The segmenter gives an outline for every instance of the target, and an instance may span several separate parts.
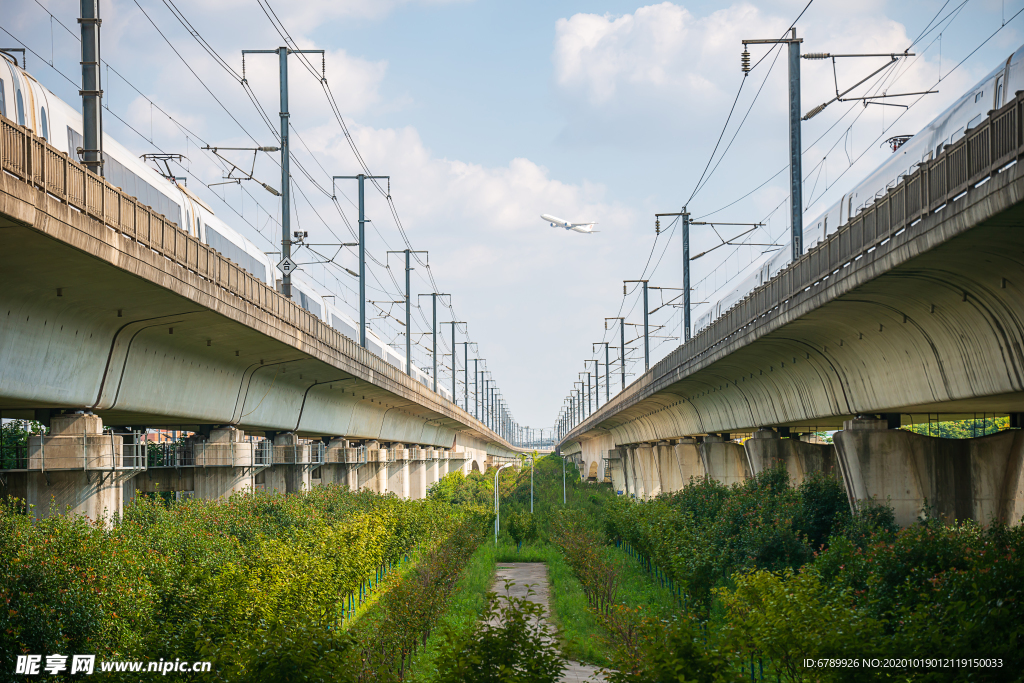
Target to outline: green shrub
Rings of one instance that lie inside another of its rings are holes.
[[[555,683],[560,680],[565,667],[565,662],[556,647],[553,633],[544,618],[544,610],[542,606],[529,600],[508,595],[512,582],[506,582],[506,596],[499,597],[496,593],[488,593],[488,607],[474,632],[463,635],[454,634],[447,639],[444,650],[437,660],[437,683],[513,683]]]

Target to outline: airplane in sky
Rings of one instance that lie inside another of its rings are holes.
[[[597,232],[593,229],[597,222],[577,223],[572,223],[548,214],[540,214],[542,219],[550,223],[551,227],[559,227],[581,233],[590,234]]]

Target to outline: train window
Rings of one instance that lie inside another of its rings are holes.
[[[981,121],[982,117],[980,114],[970,120],[970,121],[967,125],[967,129],[972,129]]]
[[[997,79],[995,88],[994,103],[994,108],[998,109],[998,108],[1002,106],[1003,92],[1003,85],[1004,87],[1003,78],[1004,78],[1001,74]]]
[[[4,82],[3,79],[0,79],[0,113],[3,117],[7,117]]]
[[[984,90],[982,90],[975,93],[974,102],[976,103],[980,101],[984,94]]]
[[[206,243],[211,247],[262,281],[266,282],[266,269],[263,263],[250,255],[246,251],[229,240],[207,224],[206,229]],[[316,316],[321,315],[317,304]],[[336,330],[339,325],[335,324]],[[308,307],[303,303],[304,308]]]
[[[17,123],[23,127],[25,124],[25,118],[23,97],[20,88],[16,87],[15,91],[16,99],[16,105]]]
[[[828,216],[826,215],[824,219],[824,233],[827,234],[827,229]]]
[[[295,288],[299,295],[300,305],[305,309],[319,318],[321,315],[321,308],[319,304],[301,290]],[[377,355],[381,355],[379,352]]]
[[[332,326],[344,335],[353,340],[357,339],[358,335],[356,328],[349,324],[343,319],[336,315],[332,315]]]
[[[44,140],[49,140],[48,130],[48,126],[45,107],[40,107],[41,131],[41,135]]]

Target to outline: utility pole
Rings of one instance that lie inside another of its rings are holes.
[[[591,373],[586,370],[588,364],[585,360],[584,363],[585,371],[580,374],[581,380],[584,375],[586,375],[585,404],[585,412],[588,417],[593,411],[591,396],[592,395],[591,388]]]
[[[457,360],[455,336],[456,330],[456,325],[461,324],[465,324],[465,321],[451,321],[440,324],[450,324],[452,327],[452,357],[453,361],[452,374],[452,401],[457,404],[456,396],[457,396],[456,382]]]
[[[474,417],[480,421],[480,404],[479,381],[480,378],[479,363],[482,359],[474,358]]]
[[[625,344],[625,335],[624,331],[625,321],[624,317],[606,317],[605,320],[606,330],[607,328],[607,320],[616,320],[620,321],[620,361],[621,383],[621,390],[624,391],[626,384],[625,355],[626,351]]]
[[[650,353],[649,350],[649,320],[648,297],[648,280],[624,280],[624,296],[627,292],[626,283],[642,283],[643,287],[644,332],[644,347],[645,373],[649,368]]]
[[[497,431],[498,427],[497,421],[496,400],[497,389],[492,380],[492,385],[489,389],[488,397],[492,430]]]
[[[489,385],[492,380],[486,377],[483,377],[483,391],[482,404],[483,422],[489,429],[493,426],[490,418],[489,401],[490,392]]]
[[[101,54],[99,0],[81,0],[80,6],[82,87],[80,94],[83,99],[83,147],[81,151],[82,164],[95,174],[102,177],[104,173],[102,110]]]
[[[399,251],[389,251],[388,254],[402,254],[406,255],[406,374],[412,377],[413,373],[413,299],[411,298],[409,273],[413,271],[409,261],[410,254],[425,254],[428,252],[422,251],[414,251],[411,249],[403,249]]]
[[[437,351],[437,296],[450,296],[450,294],[434,293],[429,294],[419,294],[418,297],[428,296],[432,297],[432,352],[433,374],[432,382],[433,386],[433,391],[437,393],[437,376],[438,372]]]
[[[796,28],[792,27],[789,38],[771,39],[743,39],[744,53],[742,62],[744,75],[749,72],[749,54],[746,49],[747,44],[788,44],[789,108],[791,208],[791,230],[792,262],[797,261],[803,252],[802,169],[800,83],[800,45],[803,40],[796,37]]]
[[[354,176],[332,176],[332,194],[334,190],[334,181],[341,179],[358,179],[358,211],[359,277],[360,305],[360,345],[366,348],[366,296],[365,247],[365,209],[364,180],[389,179],[389,176],[370,176],[362,174]]]
[[[473,343],[467,341],[458,343],[464,346],[464,407],[467,413],[470,412],[468,400],[468,391],[469,387],[468,374],[468,346]]]
[[[606,403],[608,403],[610,399],[610,385],[609,362],[609,342],[600,342],[596,344],[603,344],[605,348],[605,372],[606,394]]]
[[[656,220],[655,225],[657,235],[661,232],[660,217],[679,217],[682,223],[683,231],[683,296],[684,324],[683,343],[689,340],[692,332],[691,313],[693,304],[690,283],[690,261],[695,260],[722,246],[779,246],[772,244],[742,242],[738,244],[733,241],[751,232],[758,227],[764,227],[764,223],[746,223],[691,221],[685,206],[682,212],[666,213],[655,213]],[[698,225],[725,226],[746,226],[751,228],[730,239],[722,239],[721,243],[691,258],[690,253],[689,233],[690,227]],[[652,287],[652,289],[673,289],[671,288],[662,288]],[[695,302],[699,304],[706,302]]]
[[[410,276],[411,270],[410,255],[414,253],[429,253],[426,251],[415,251],[408,249],[403,250],[389,251],[386,253],[403,253],[405,256],[405,311],[406,341],[406,371],[407,375],[411,376],[411,338],[412,334],[411,323],[411,293]]]
[[[282,294],[291,299],[291,275],[294,265],[291,261],[292,234],[290,228],[290,160],[289,121],[290,117],[288,101],[288,55],[293,53],[300,54],[324,54],[324,50],[292,50],[286,47],[280,47],[275,50],[243,50],[243,83],[245,83],[245,54],[279,54],[280,117],[280,129],[282,220],[282,260],[278,268],[282,271]],[[362,235],[360,235],[360,250],[362,250]],[[365,339],[362,344],[365,348]]]
[[[690,215],[684,205],[682,212],[670,213],[656,213],[656,234],[660,234],[661,230],[660,223],[660,217],[670,216],[679,217],[681,221],[682,235],[683,281],[683,301],[684,319],[683,323],[684,333],[683,343],[690,339],[691,333],[691,307],[690,272],[690,245],[689,241]]]

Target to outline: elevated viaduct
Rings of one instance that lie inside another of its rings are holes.
[[[642,498],[677,489],[692,477],[708,476],[727,483],[743,481],[768,466],[783,462],[798,483],[811,470],[829,470],[841,477],[853,507],[871,498],[891,502],[902,525],[927,512],[945,519],[1018,522],[1024,512],[1024,170],[1022,93],[990,116],[936,158],[919,166],[826,240],[747,297],[591,414],[570,417],[561,424],[560,452],[574,457],[585,473],[608,474],[617,489]],[[940,412],[945,418],[1008,415],[1010,430],[969,440],[937,439],[898,429],[902,424],[926,422]],[[832,444],[820,443],[815,433],[836,430]]]
[[[333,481],[416,498],[448,470],[484,468],[492,460],[513,457],[516,449],[481,421],[366,350],[192,236],[7,119],[0,120],[0,414],[5,418],[32,418],[50,426],[50,434],[30,437],[28,448],[0,454],[0,493],[24,498],[44,515],[52,503],[93,517],[116,512],[137,490],[214,498],[249,488],[290,492]],[[190,436],[167,446],[147,442],[151,428],[189,431]]]

